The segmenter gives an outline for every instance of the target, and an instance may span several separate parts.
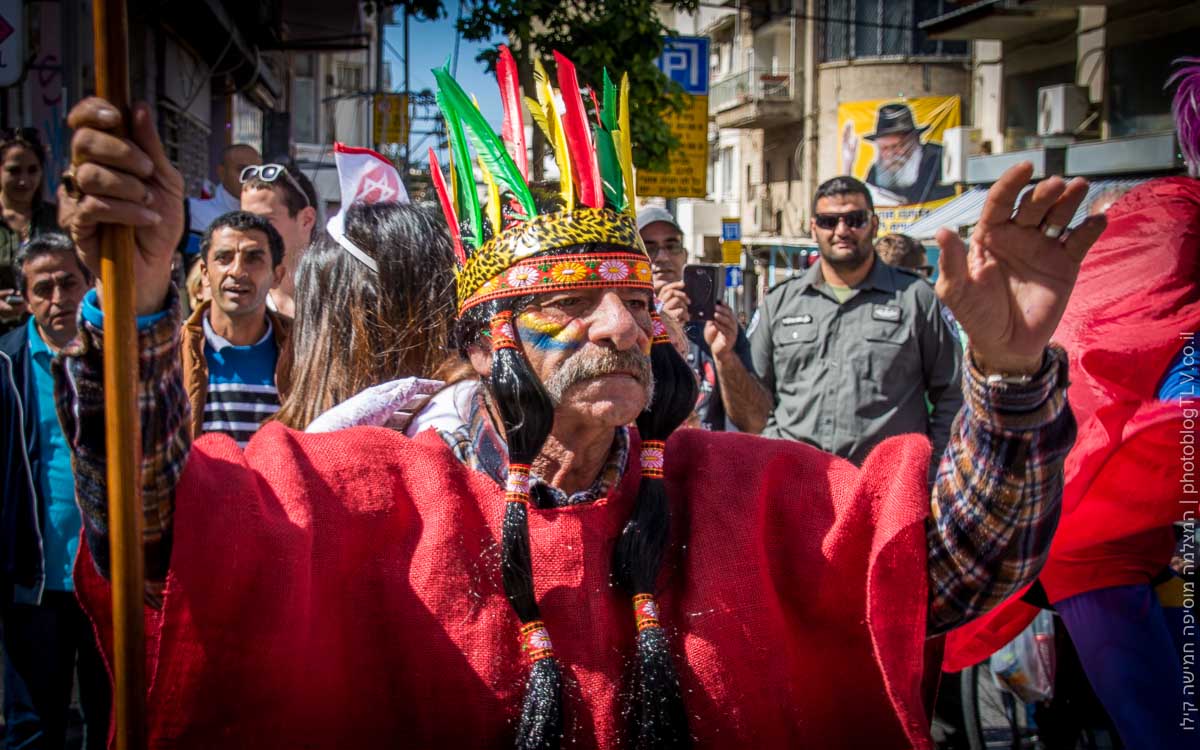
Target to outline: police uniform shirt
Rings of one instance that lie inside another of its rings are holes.
[[[889,266],[876,257],[867,278],[840,304],[815,263],[804,275],[786,280],[770,289],[749,331],[755,371],[773,395],[775,406],[763,435],[801,440],[860,464],[874,446],[889,436],[914,432],[928,435],[933,442],[935,467],[948,440],[950,425],[962,403],[960,384],[961,350],[953,332],[943,318],[932,286],[916,274]],[[934,407],[931,415],[925,396]]]

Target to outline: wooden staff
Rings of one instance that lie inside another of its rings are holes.
[[[132,227],[107,225],[100,228],[102,306],[105,314],[103,353],[106,423],[107,484],[112,593],[116,734],[118,750],[142,750],[146,745],[146,656],[143,612],[144,566],[142,539],[143,525],[139,475],[141,445],[137,393],[138,354],[136,333],[133,259],[137,251]],[[126,124],[130,118],[126,0],[93,0],[96,93],[123,111]]]

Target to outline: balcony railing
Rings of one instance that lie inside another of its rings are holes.
[[[710,112],[714,113],[756,100],[788,101],[793,98],[793,72],[775,72],[767,68],[755,68],[748,70],[734,73],[712,84],[710,91]]]

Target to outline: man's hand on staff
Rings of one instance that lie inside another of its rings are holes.
[[[1026,193],[1014,215],[1014,207],[1022,189],[1032,177],[1032,165],[1026,162],[1008,169],[991,187],[968,248],[954,232],[942,228],[936,237],[941,250],[937,292],[967,334],[976,365],[987,374],[1031,374],[1039,370],[1045,348],[1062,317],[1085,254],[1106,227],[1103,215],[1091,216],[1071,231],[1065,231],[1087,191],[1087,182],[1078,178],[1067,184],[1061,177],[1048,177]]]
[[[71,160],[77,192],[71,193],[59,186],[59,224],[72,236],[86,265],[99,277],[100,261],[98,224],[108,223],[135,227],[136,254],[134,261],[137,315],[151,314],[161,310],[170,285],[173,251],[183,232],[183,178],[166,156],[146,104],[134,105],[127,139],[113,135],[123,121],[118,108],[94,96],[78,103],[68,115],[68,124],[75,132],[71,142]]]

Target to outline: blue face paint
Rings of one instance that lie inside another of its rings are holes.
[[[529,310],[519,315],[516,320],[521,340],[536,350],[545,352],[556,351],[573,351],[582,347],[587,341],[581,326],[574,320],[564,325],[539,312]]]

